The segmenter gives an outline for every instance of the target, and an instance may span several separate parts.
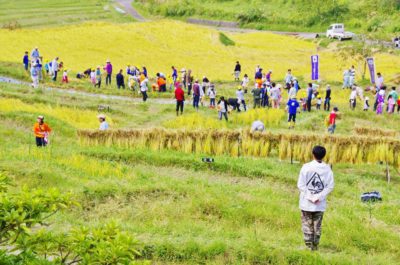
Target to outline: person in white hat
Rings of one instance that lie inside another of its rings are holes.
[[[104,67],[104,71],[105,70],[107,75],[106,76],[106,85],[111,85],[111,79],[113,68],[113,67],[109,59],[106,62],[106,66]]]
[[[45,147],[48,143],[48,136],[51,131],[51,129],[44,121],[44,116],[41,115],[37,117],[37,121],[34,125],[33,130],[36,140],[36,143],[37,147]]]
[[[100,114],[99,116],[98,114],[98,117],[100,124],[99,130],[103,131],[108,130],[109,126],[107,122],[106,121],[106,116],[104,114]]]

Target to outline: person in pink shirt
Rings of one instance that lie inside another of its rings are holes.
[[[388,100],[388,113],[391,114],[394,112],[395,101],[393,97],[391,96],[393,95],[389,95]]]

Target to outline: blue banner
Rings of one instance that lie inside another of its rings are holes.
[[[319,78],[319,56],[317,55],[312,55],[311,58],[311,72],[312,70],[311,79],[314,80],[318,80]]]
[[[374,58],[370,57],[365,60],[367,60],[368,70],[369,68],[370,78],[371,84],[375,84],[375,67]]]

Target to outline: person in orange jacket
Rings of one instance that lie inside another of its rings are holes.
[[[159,91],[160,92],[166,92],[166,79],[163,77],[159,75],[157,79],[157,83]]]
[[[45,123],[44,122],[44,116],[38,116],[37,121],[34,125],[33,129],[35,137],[36,137],[36,145],[39,147],[43,147],[47,145],[48,141],[48,136],[51,131],[51,128]]]

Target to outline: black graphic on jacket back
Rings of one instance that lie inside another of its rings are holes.
[[[307,188],[311,193],[312,194],[317,194],[321,192],[324,189],[324,185],[321,179],[319,174],[315,172],[307,183]]]

